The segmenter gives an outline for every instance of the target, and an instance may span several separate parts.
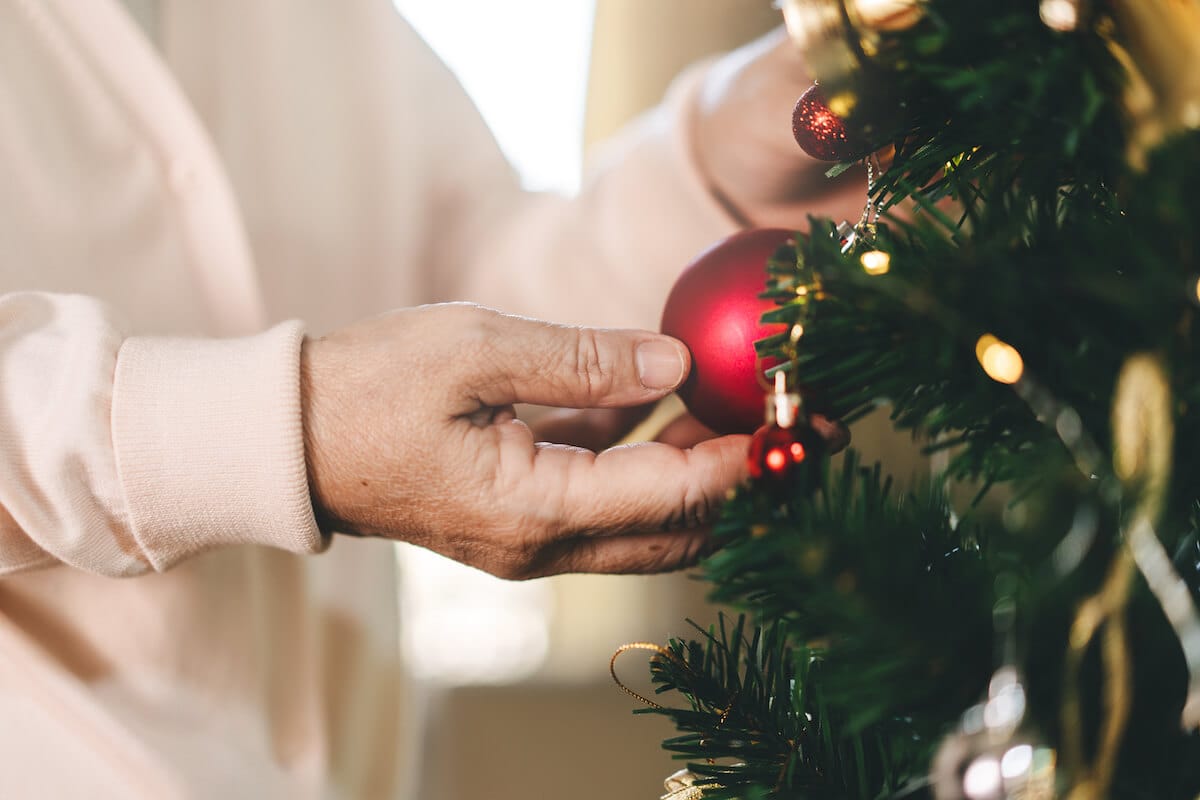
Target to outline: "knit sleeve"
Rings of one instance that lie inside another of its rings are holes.
[[[109,309],[97,300],[75,295],[19,293],[0,297],[0,575],[61,563],[114,577],[166,569],[188,557],[218,547],[239,544],[261,544],[312,553],[323,546],[308,496],[299,400],[299,350],[303,332],[297,322],[281,325],[257,336],[238,339],[204,340],[128,337]]]

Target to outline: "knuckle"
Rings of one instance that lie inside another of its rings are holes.
[[[487,571],[495,577],[510,581],[523,581],[534,577],[530,565],[515,559],[498,559]]]
[[[546,564],[550,555],[549,539],[540,532],[544,525],[535,520],[517,519],[512,524],[502,526],[492,531],[491,538],[495,545],[484,569],[496,577],[511,581],[526,581],[546,574]]]
[[[584,328],[576,329],[575,356],[575,371],[589,394],[593,396],[606,393],[611,387],[612,379],[610,368],[603,358],[600,340],[595,330]]]
[[[713,499],[703,492],[695,489],[687,491],[678,506],[669,516],[664,527],[668,530],[684,530],[700,527],[707,524],[711,521],[717,506]]]

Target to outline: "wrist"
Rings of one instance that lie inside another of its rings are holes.
[[[325,363],[324,347],[321,341],[306,337],[300,347],[300,400],[303,443],[309,493],[315,518],[320,529],[325,533],[344,528],[344,522],[336,511],[337,507],[333,460],[329,451],[328,410],[329,400],[322,392],[329,385],[323,378]]]

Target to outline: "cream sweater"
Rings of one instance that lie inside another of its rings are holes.
[[[654,328],[673,274],[698,250],[733,228],[688,160],[688,112],[696,77],[680,82],[665,105],[633,126],[597,160],[578,198],[526,195],[459,86],[385,0],[212,0],[162,3],[157,19],[161,50],[152,46],[116,0],[0,0],[0,576],[0,798],[397,797],[412,768],[398,647],[392,551],[385,543],[321,537],[309,505],[299,417],[297,363],[303,325],[315,333],[391,307],[460,298],[562,321]]]

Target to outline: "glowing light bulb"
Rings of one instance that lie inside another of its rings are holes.
[[[870,275],[882,275],[887,273],[890,269],[890,255],[886,252],[879,250],[872,250],[863,253],[860,258],[860,262],[865,272]]]
[[[1042,0],[1039,9],[1041,19],[1046,26],[1058,32],[1069,32],[1075,30],[1079,22],[1079,11],[1077,0]]]
[[[986,374],[995,381],[1006,384],[1014,384],[1021,379],[1024,369],[1023,359],[1018,351],[1010,345],[989,334],[984,334],[976,344],[976,356]]]

